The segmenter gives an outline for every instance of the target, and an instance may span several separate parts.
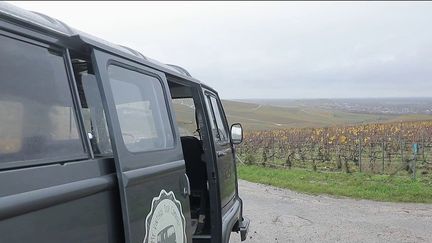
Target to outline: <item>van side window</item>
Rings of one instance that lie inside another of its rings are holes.
[[[95,156],[104,156],[112,154],[112,148],[107,125],[105,113],[103,106],[101,97],[91,61],[84,59],[74,57],[72,61],[74,72],[82,108],[83,120],[87,135],[91,143]]]
[[[85,152],[78,128],[64,60],[61,54],[52,51],[46,48],[0,35],[0,83],[0,162],[7,162],[43,159],[65,159],[85,156]]]
[[[208,109],[211,114],[210,115],[210,121],[212,130],[215,137],[217,141],[223,142],[227,142],[229,141],[228,134],[228,130],[223,121],[221,110],[219,106],[219,103],[215,96],[211,95],[207,95],[207,101]]]
[[[174,147],[174,138],[161,82],[156,78],[142,73],[130,70],[111,64],[108,68],[109,77],[115,103],[120,126],[124,143],[127,149],[132,152],[139,152],[165,149]]]
[[[199,136],[199,129],[197,123],[196,110],[193,98],[173,98],[172,101],[174,110],[176,114],[176,122],[179,129],[180,136]]]

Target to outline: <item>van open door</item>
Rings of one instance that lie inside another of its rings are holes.
[[[205,87],[203,91],[206,107],[208,114],[211,132],[212,142],[214,144],[215,156],[219,189],[219,194],[221,210],[221,214],[222,242],[228,242],[232,231],[240,232],[241,240],[244,241],[248,232],[249,220],[243,217],[243,203],[238,194],[238,185],[235,158],[234,142],[239,143],[242,139],[241,124],[236,124],[233,129],[239,132],[240,138],[234,138],[232,135],[232,126],[230,130],[228,124],[223,108],[222,103],[215,91]]]
[[[177,129],[173,124],[174,119],[171,104],[168,99],[169,91],[165,75],[160,72],[128,60],[94,49],[92,55],[93,62],[96,66],[96,72],[106,114],[114,155],[118,181],[125,238],[125,242],[175,242],[180,243],[191,242],[189,196],[190,190]]]
[[[235,163],[233,149],[232,145],[230,141],[229,128],[223,112],[222,105],[216,93],[206,90],[205,93],[205,99],[209,115],[210,125],[213,137],[213,142],[216,154],[216,161],[219,178],[219,186],[221,203],[221,207],[225,208],[228,204],[232,203],[232,199],[237,195],[237,183]]]

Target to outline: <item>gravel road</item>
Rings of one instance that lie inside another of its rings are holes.
[[[432,242],[432,204],[389,203],[343,198],[337,198],[329,196],[315,196],[244,181],[239,181],[240,196],[244,199],[244,214],[251,219],[251,225],[246,243],[289,242]],[[235,243],[241,242],[238,233],[232,233],[230,242]]]

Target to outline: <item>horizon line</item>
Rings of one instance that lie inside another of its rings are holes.
[[[413,96],[401,96],[399,97],[327,97],[307,98],[225,98],[223,99],[236,100],[311,100],[330,99],[432,99],[432,96],[417,96],[419,97]]]

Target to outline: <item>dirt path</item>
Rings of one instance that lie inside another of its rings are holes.
[[[239,188],[240,194],[244,201],[245,215],[251,219],[250,231],[246,243],[287,242],[432,242],[432,204],[421,204],[391,203],[329,197],[331,196],[315,196],[303,194],[284,189],[280,189],[244,181],[239,181]],[[238,234],[233,233],[230,242],[236,243],[240,242]]]

